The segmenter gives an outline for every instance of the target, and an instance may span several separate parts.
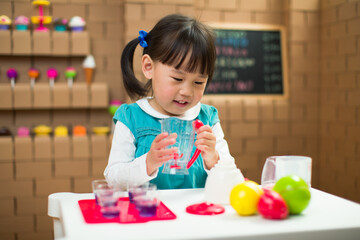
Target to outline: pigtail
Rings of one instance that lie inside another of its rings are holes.
[[[132,99],[136,99],[134,98],[139,97],[146,96],[147,92],[146,85],[145,87],[143,83],[137,79],[134,73],[133,67],[133,63],[134,53],[136,48],[139,43],[138,37],[128,43],[125,47],[122,54],[121,59],[121,66],[124,86],[126,91],[130,97]]]

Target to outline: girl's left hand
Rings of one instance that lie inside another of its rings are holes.
[[[219,156],[216,150],[215,149],[216,141],[216,137],[212,132],[212,128],[208,125],[204,125],[197,130],[197,139],[195,143],[195,145],[200,151],[201,149],[201,155],[204,160],[207,169],[211,169],[218,161],[219,160]]]

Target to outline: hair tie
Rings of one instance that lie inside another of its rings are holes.
[[[147,32],[143,30],[140,30],[139,32],[139,36],[138,38],[140,42],[140,46],[144,48],[148,47],[148,45],[146,41],[145,40],[146,35],[147,37]]]

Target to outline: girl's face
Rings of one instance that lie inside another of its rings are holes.
[[[153,99],[150,100],[150,103],[154,109],[161,113],[172,116],[177,116],[181,115],[186,111],[193,107],[200,101],[203,96],[208,77],[200,74],[201,73],[190,73],[182,69],[175,69],[174,67],[163,64],[160,62],[152,62],[152,81]],[[182,65],[186,65],[186,63]]]

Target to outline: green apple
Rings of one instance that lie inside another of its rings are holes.
[[[282,178],[277,181],[273,189],[275,191],[279,193],[283,198],[286,202],[289,208],[289,214],[300,214],[308,205],[310,201],[311,196],[309,188],[307,184],[303,179],[298,176],[294,175],[290,175]]]

